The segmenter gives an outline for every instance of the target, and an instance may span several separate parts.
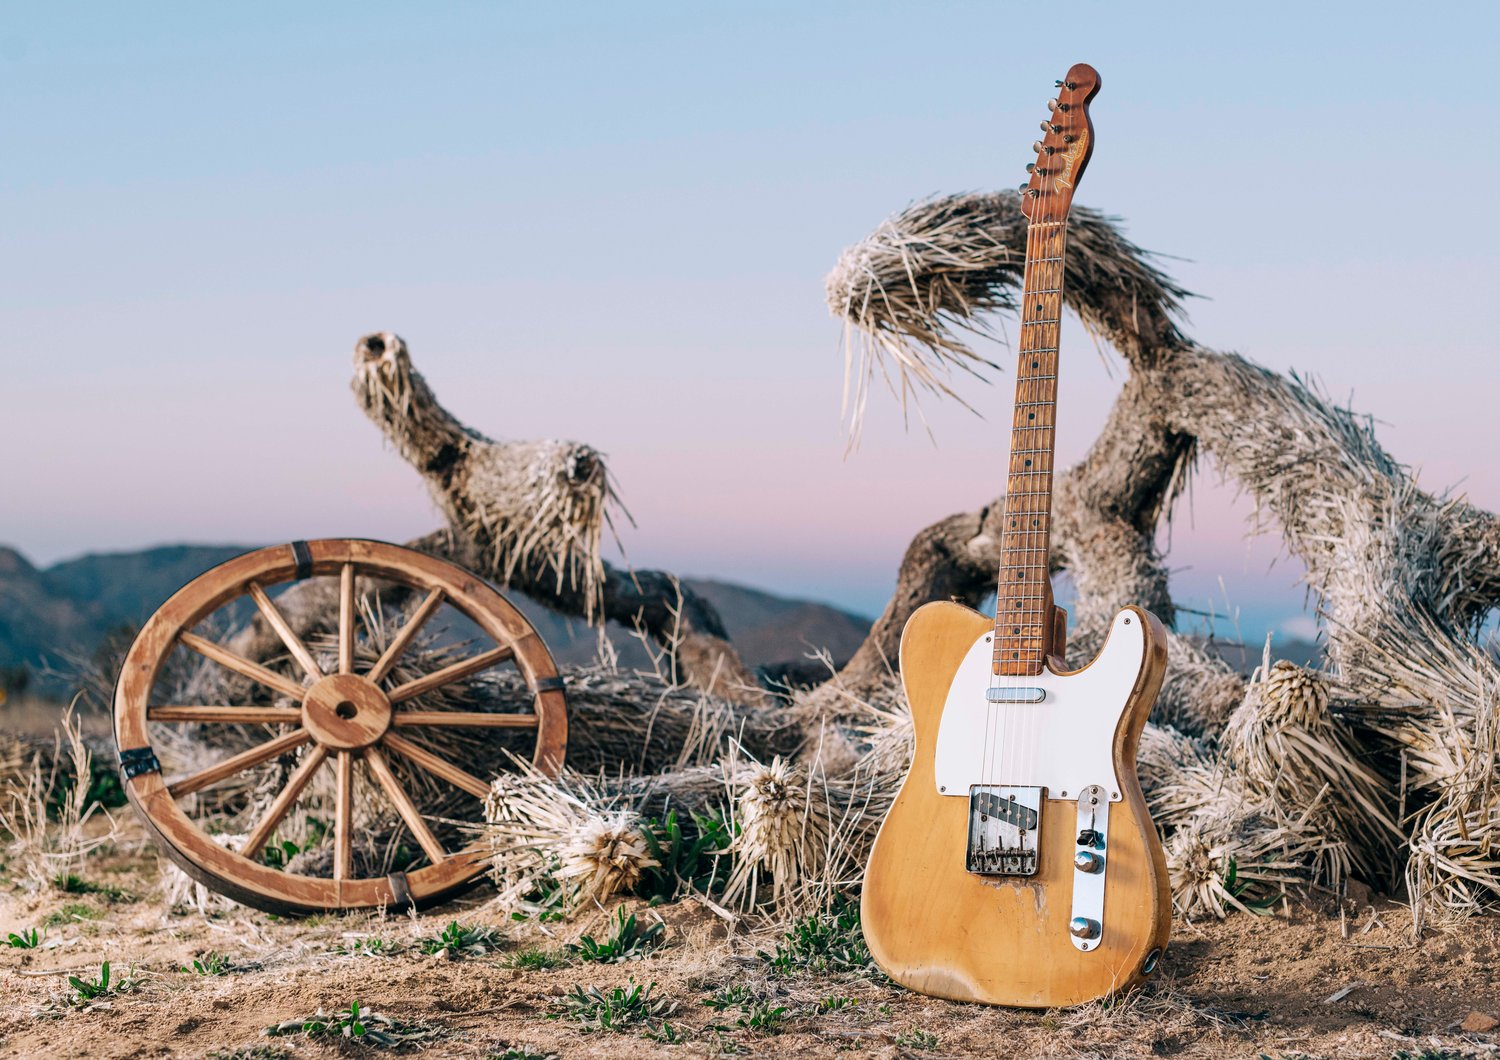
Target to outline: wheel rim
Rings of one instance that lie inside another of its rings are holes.
[[[477,843],[449,852],[435,836],[391,766],[392,757],[482,801],[490,784],[411,738],[446,728],[535,729],[534,767],[551,776],[561,767],[567,740],[566,699],[554,660],[529,622],[491,586],[463,568],[412,550],[377,541],[330,539],[270,547],[236,557],[193,580],[171,597],[144,625],[128,653],[116,688],[114,720],[127,794],[167,854],[195,879],[246,904],[275,911],[307,911],[429,904],[473,882],[484,870],[484,851]],[[221,846],[191,819],[177,801],[307,745],[312,745],[237,850]],[[258,860],[262,851],[325,764],[335,772],[332,878],[280,871]],[[428,860],[426,866],[385,876],[354,877],[352,855],[355,763],[359,761]],[[299,705],[249,706],[151,704],[151,696],[168,655],[179,645]],[[164,778],[150,745],[150,723],[257,724],[284,726],[282,734],[182,777]],[[337,668],[327,673],[279,612],[265,588],[300,579],[339,576]],[[217,609],[241,596],[251,599],[305,677],[300,683],[192,631]],[[411,680],[388,687],[393,670],[431,617],[446,603],[478,626],[496,646]],[[410,701],[508,661],[516,664],[532,693],[533,714],[414,709]],[[398,583],[426,595],[368,670],[356,673],[357,595],[359,578]]]

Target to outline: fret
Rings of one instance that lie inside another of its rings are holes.
[[[1012,455],[1019,453],[1051,453],[1053,450],[1049,448],[1036,448],[1034,449],[1012,449]]]
[[[1022,320],[1021,327],[1029,326],[1055,324],[1060,322],[1060,318],[1052,318],[1050,319]]]
[[[1062,256],[1054,257],[1027,258],[1027,264],[1033,264],[1054,262],[1058,262],[1063,260]]]

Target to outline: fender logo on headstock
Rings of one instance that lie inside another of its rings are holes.
[[[1081,138],[1072,143],[1064,154],[1064,165],[1062,174],[1056,177],[1055,182],[1057,186],[1072,189],[1074,185],[1071,179],[1076,164],[1084,151],[1085,141]]]

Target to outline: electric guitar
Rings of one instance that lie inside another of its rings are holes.
[[[862,924],[872,956],[895,982],[942,998],[1026,1007],[1081,1004],[1128,987],[1153,971],[1169,938],[1171,904],[1164,854],[1139,787],[1135,764],[1139,736],[1160,688],[1166,664],[1165,635],[1156,617],[1133,605],[1115,615],[1099,656],[1079,671],[1063,669],[1066,614],[1053,603],[1048,564],[1059,341],[1067,212],[1094,145],[1088,105],[1100,87],[1096,70],[1078,63],[1059,81],[1028,183],[1021,185],[1022,209],[1029,222],[1024,271],[1017,380],[996,616],[992,618],[953,602],[929,603],[915,612],[902,633],[900,668],[914,723],[915,760],[873,846],[862,891]]]

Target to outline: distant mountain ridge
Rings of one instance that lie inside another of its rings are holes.
[[[60,675],[74,668],[75,660],[92,658],[111,636],[136,629],[178,588],[204,571],[255,546],[188,544],[125,552],[95,553],[38,570],[18,550],[0,545],[0,682],[11,688],[29,682],[33,692],[60,697],[70,693],[69,682]],[[719,611],[734,644],[749,665],[776,668],[823,649],[840,663],[852,655],[869,631],[870,620],[822,603],[784,597],[741,585],[709,579],[684,579],[684,583],[708,599]],[[537,627],[561,662],[583,663],[596,657],[599,633],[580,621],[557,614],[519,593],[506,593]],[[647,652],[623,629],[611,628],[610,637],[626,666],[647,665]]]

